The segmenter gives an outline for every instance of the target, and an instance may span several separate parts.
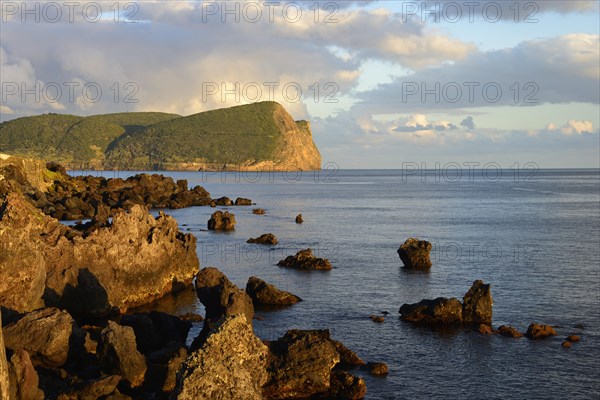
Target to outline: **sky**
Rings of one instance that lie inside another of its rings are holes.
[[[539,1],[267,1],[45,1],[29,2],[0,0],[0,121],[51,112],[84,115],[129,111],[159,111],[188,115],[208,110],[268,100],[281,102],[295,118],[309,120],[324,163],[342,168],[401,168],[408,163],[433,168],[455,165],[512,168],[534,165],[543,168],[600,168],[600,2],[595,0]]]

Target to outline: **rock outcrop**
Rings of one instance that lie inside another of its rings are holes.
[[[399,311],[403,320],[413,322],[420,322],[430,324],[458,324],[462,322],[462,305],[458,299],[454,298],[449,299],[441,297],[433,300],[426,299],[414,304],[405,304],[401,306]]]
[[[203,331],[205,334],[212,329],[219,320],[223,317],[238,314],[244,314],[247,321],[251,322],[254,315],[254,310],[252,300],[246,292],[240,289],[227,278],[222,272],[215,268],[208,267],[202,269],[197,275],[195,285],[198,298],[205,307],[206,311]]]
[[[246,292],[251,297],[255,307],[262,306],[285,306],[294,304],[302,300],[301,298],[291,293],[278,289],[274,286],[254,276],[249,278],[246,287]]]
[[[329,392],[331,383],[331,371],[340,362],[340,356],[329,336],[329,331],[324,330],[316,331],[309,331],[291,330],[278,340],[270,343],[270,349],[272,353],[272,358],[269,368],[270,379],[265,388],[266,397],[273,399],[306,398],[319,394],[325,394]]]
[[[403,320],[413,322],[423,323],[432,325],[439,324],[456,324],[485,325],[490,326],[492,321],[492,305],[493,303],[489,284],[485,284],[480,280],[476,280],[464,297],[464,304],[455,298],[449,298],[440,297],[432,300],[424,299],[418,303],[410,304],[403,304],[399,311]]]
[[[276,245],[278,242],[278,240],[274,234],[270,233],[266,233],[256,238],[251,238],[247,240],[247,243],[251,243],[267,245]]]
[[[236,223],[235,219],[235,215],[226,211],[225,212],[219,211],[215,211],[211,216],[207,223],[208,227],[208,230],[223,231],[231,231],[235,229],[235,225]]]
[[[545,324],[532,323],[529,326],[525,335],[526,336],[531,339],[538,339],[557,335],[556,330],[552,326]]]
[[[234,203],[237,206],[251,206],[252,204],[252,200],[247,198],[237,197]]]
[[[43,305],[64,308],[75,315],[100,316],[150,302],[169,292],[181,289],[190,284],[198,269],[199,263],[196,252],[196,241],[194,236],[180,233],[176,220],[161,213],[158,218],[152,217],[144,206],[134,205],[130,211],[115,214],[111,223],[95,225],[89,230],[68,227],[45,215],[26,200],[22,194],[15,190],[0,200],[0,246],[3,250],[0,256],[0,272],[4,278],[0,283],[0,302],[6,307],[19,311],[30,311]]]
[[[332,265],[328,259],[320,258],[314,256],[312,250],[309,248],[298,252],[293,256],[289,256],[283,260],[279,261],[277,265],[283,267],[305,270],[332,270]]]
[[[200,349],[190,354],[183,364],[178,375],[177,382],[172,398],[183,400],[218,399],[232,399],[263,400],[262,388],[268,378],[266,367],[268,358],[268,348],[254,334],[251,326],[243,313],[226,317],[219,321],[203,343]]]
[[[50,367],[59,367],[64,365],[69,358],[70,353],[81,352],[83,348],[83,344],[85,335],[66,311],[62,311],[55,308],[45,308],[25,314],[18,321],[8,325],[4,329],[5,347],[14,351],[21,349],[27,350],[34,364]]]
[[[114,374],[119,375],[133,387],[142,386],[147,368],[145,357],[136,350],[136,338],[133,328],[119,325],[113,321],[109,321],[107,327],[102,331],[98,349],[98,355],[103,371],[109,374]]]
[[[413,238],[409,238],[401,245],[397,251],[405,267],[411,269],[426,269],[431,267],[432,265],[430,258],[430,253],[432,246],[430,242]]]
[[[493,302],[490,287],[492,285],[485,284],[480,280],[476,280],[463,299],[463,310],[462,312],[463,322],[474,324],[484,324],[491,325],[492,321],[492,308]]]
[[[345,371],[334,371],[331,376],[329,393],[328,398],[332,399],[347,400],[355,400],[362,399],[365,397],[367,390],[366,384],[363,378],[355,376]]]

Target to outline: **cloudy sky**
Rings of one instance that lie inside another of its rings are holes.
[[[506,168],[534,163],[543,168],[564,167],[600,167],[600,83],[599,2],[595,0],[539,1],[321,1],[269,2],[245,1],[26,2],[0,0],[1,120],[50,112],[84,115],[124,111],[162,111],[187,115],[207,110],[264,100],[274,100],[283,104],[296,119],[309,119],[325,163],[335,163],[342,168],[401,168],[404,163],[424,163],[429,168],[450,163],[474,165],[494,162]]]

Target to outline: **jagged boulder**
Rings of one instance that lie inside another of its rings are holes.
[[[529,326],[525,335],[526,336],[531,339],[538,339],[557,335],[556,330],[552,326],[545,324],[532,323]]]
[[[278,240],[274,234],[270,233],[266,233],[256,238],[251,238],[247,240],[247,243],[252,243],[268,245],[276,245],[278,242]]]
[[[462,304],[455,298],[448,299],[440,297],[433,300],[424,299],[418,303],[410,304],[405,304],[401,306],[399,311],[403,320],[413,322],[418,322],[430,324],[458,324],[462,322]]]
[[[204,325],[205,326],[204,333],[211,329],[222,317],[238,314],[244,314],[247,321],[251,322],[254,315],[254,310],[252,300],[246,292],[240,289],[227,278],[222,272],[215,268],[211,267],[207,267],[202,269],[197,275],[195,284],[197,296],[205,307],[206,311]]]
[[[222,319],[209,334],[200,349],[190,354],[182,366],[178,375],[176,387],[171,397],[182,400],[219,399],[236,399],[255,400],[264,399],[262,389],[268,378],[266,369],[268,356],[268,348],[254,334],[252,328],[244,314],[237,314]]]
[[[29,354],[34,364],[51,367],[58,367],[64,365],[68,360],[70,353],[75,353],[83,350],[83,345],[85,338],[85,334],[76,324],[72,317],[66,311],[62,311],[56,308],[45,308],[25,314],[18,321],[4,327],[4,338],[6,347],[12,350],[25,349]]]
[[[432,246],[430,242],[413,238],[409,238],[401,245],[397,251],[405,267],[411,269],[426,269],[431,267],[432,265],[430,258],[430,253]]]
[[[42,400],[45,398],[44,393],[39,387],[39,378],[27,351],[23,349],[17,349],[13,354],[10,360],[9,374],[8,375],[10,383],[10,394],[9,399],[20,400]],[[4,400],[6,397],[0,396]]]
[[[259,278],[253,276],[249,278],[246,287],[246,292],[252,299],[254,306],[282,306],[294,304],[302,300],[301,298],[291,293],[277,289],[274,285],[269,284]]]
[[[289,256],[283,260],[279,261],[277,265],[284,267],[305,270],[331,270],[332,266],[329,260],[324,258],[314,257],[312,250],[309,248],[298,252],[293,256]]]
[[[491,325],[492,321],[492,308],[493,302],[489,283],[485,284],[480,280],[476,280],[463,299],[463,313],[462,311],[463,322],[470,324],[482,324]]]
[[[208,222],[208,230],[221,231],[231,231],[235,229],[235,225],[236,223],[234,214],[227,212],[217,211],[212,214]]]
[[[109,374],[114,374],[122,376],[133,388],[142,385],[147,368],[145,359],[143,355],[136,350],[136,338],[133,328],[119,325],[113,321],[109,321],[107,327],[101,332],[101,339],[98,345],[98,356],[103,371]]]
[[[327,330],[290,330],[281,338],[269,344],[272,355],[268,369],[270,377],[264,392],[267,398],[274,399],[307,398],[319,394],[327,394],[331,386],[332,369],[340,362],[340,356]]]
[[[365,397],[367,390],[366,384],[363,378],[355,376],[345,371],[336,371],[331,374],[330,387],[328,398],[338,400],[357,400],[362,399]]]

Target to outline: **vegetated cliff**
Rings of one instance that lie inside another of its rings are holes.
[[[52,161],[59,161],[72,168],[87,167],[100,169],[147,170],[313,170],[321,168],[321,156],[313,141],[309,123],[305,121],[295,121],[283,106],[275,102],[262,102],[203,112],[185,117],[161,113],[126,113],[79,117],[67,115],[49,115],[21,118],[0,124],[0,151],[19,155],[40,157]]]

